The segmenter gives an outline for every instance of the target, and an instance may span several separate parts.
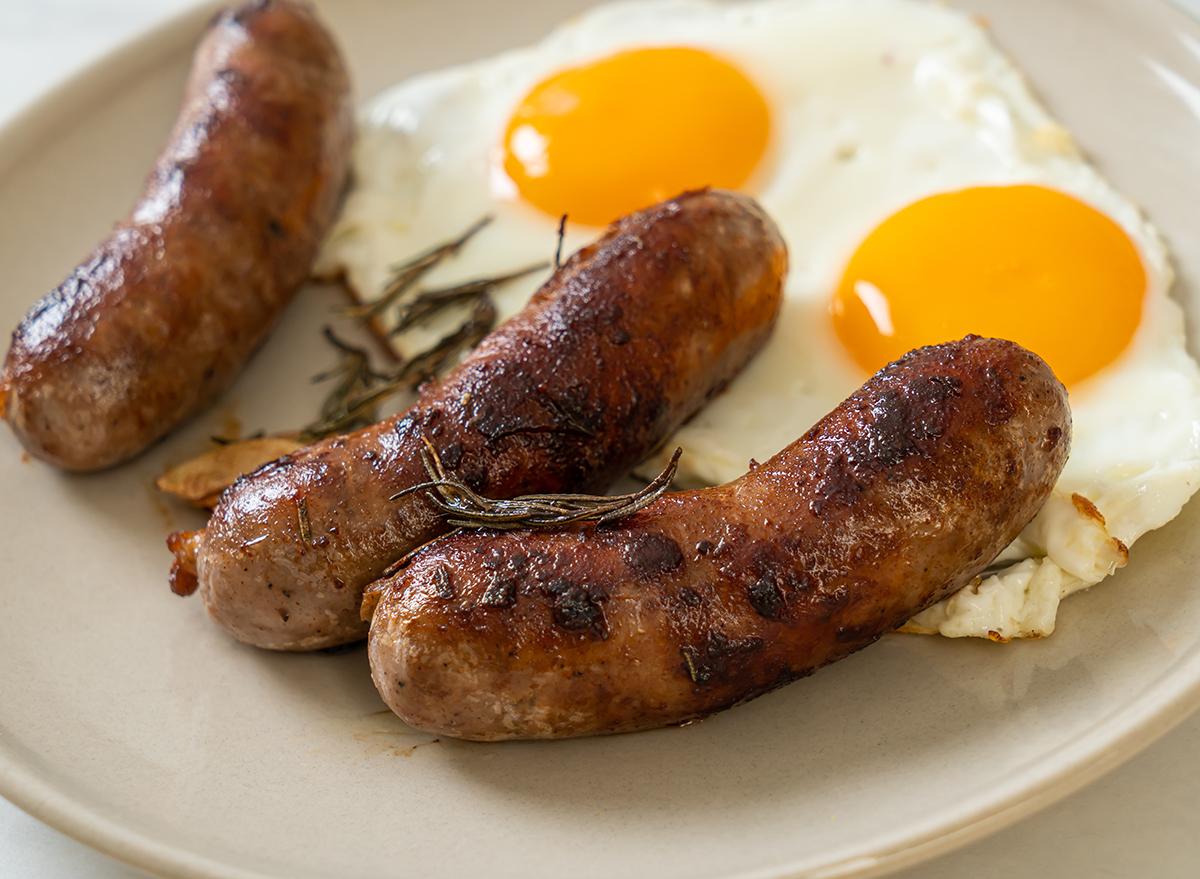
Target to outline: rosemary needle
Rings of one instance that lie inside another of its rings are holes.
[[[492,221],[492,216],[485,216],[455,240],[436,246],[409,260],[391,267],[392,275],[381,296],[375,300],[346,308],[343,313],[352,317],[364,318],[379,315],[396,301],[425,275],[448,257],[454,256],[474,236]]]
[[[522,268],[507,274],[494,277],[477,279],[457,284],[451,287],[425,291],[399,310],[397,326],[388,331],[389,336],[398,334],[427,319],[447,307],[462,302],[467,302],[489,293],[496,287],[549,267],[549,262],[543,262]]]
[[[479,296],[472,315],[456,330],[441,339],[431,348],[415,356],[390,373],[382,374],[370,370],[369,366],[352,363],[361,352],[345,343],[335,342],[346,353],[343,365],[328,372],[327,376],[343,373],[348,375],[326,401],[317,421],[304,428],[303,436],[308,439],[315,439],[374,423],[377,406],[385,399],[401,391],[411,390],[446,367],[457,354],[476,345],[493,328],[496,317],[495,307],[487,296]],[[326,333],[331,340],[337,340],[331,333]]]
[[[393,500],[423,490],[432,504],[445,516],[448,523],[458,528],[510,530],[519,529],[543,529],[583,522],[605,523],[629,516],[652,503],[667,491],[675,475],[682,450],[677,448],[665,469],[646,487],[635,493],[616,496],[604,496],[573,494],[535,494],[500,500],[482,497],[457,476],[446,472],[436,451],[425,438],[421,461],[431,479],[392,496]]]
[[[414,355],[386,374],[373,370],[368,352],[340,340],[329,328],[324,329],[327,340],[343,354],[338,365],[313,378],[315,382],[340,377],[338,384],[327,397],[316,420],[302,431],[303,438],[310,441],[361,427],[376,421],[380,403],[395,393],[413,389],[448,368],[459,354],[476,346],[495,325],[497,314],[491,294],[497,287],[549,267],[545,262],[492,277],[474,279],[445,288],[422,292],[398,310],[397,325],[388,335],[400,333],[454,305],[474,303],[472,312],[457,329],[441,338],[431,347]],[[363,321],[371,321],[413,289],[423,276],[445,259],[455,256],[464,245],[493,219],[485,216],[453,241],[440,244],[409,260],[391,267],[392,275],[380,298],[345,309],[344,314]],[[559,248],[561,252],[565,216],[559,230]],[[556,267],[561,253],[555,253]]]

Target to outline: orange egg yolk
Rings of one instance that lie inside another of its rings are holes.
[[[915,347],[952,340],[970,333],[1011,339],[1041,356],[1066,385],[1081,381],[1113,361],[1129,343],[1140,320],[1147,275],[1132,241],[1116,223],[1073,197],[1040,186],[1024,185],[975,188],[935,195],[904,208],[876,228],[853,255],[830,306],[837,334],[859,365],[870,374]]]
[[[514,112],[506,134],[504,167],[525,199],[554,217],[567,213],[572,221],[601,226],[623,215],[691,189],[710,186],[736,189],[744,184],[762,156],[768,140],[769,116],[765,101],[745,75],[727,63],[696,49],[673,47],[628,51],[556,75],[535,87]]]

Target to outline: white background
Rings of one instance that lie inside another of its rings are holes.
[[[1200,875],[1200,715],[1196,715],[1135,759],[1092,786],[1037,815],[982,842],[898,875],[897,879],[1011,879],[1194,879]],[[0,0],[0,126],[51,88],[138,33],[194,4],[195,0]],[[147,875],[97,853],[48,828],[0,798],[0,877],[11,879],[145,879]],[[1200,0],[1174,0],[1178,4],[1200,17]]]

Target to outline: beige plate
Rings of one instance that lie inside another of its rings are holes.
[[[1053,639],[1009,645],[896,636],[813,677],[744,707],[682,729],[559,743],[485,745],[430,741],[381,710],[361,647],[333,655],[278,656],[239,646],[209,623],[198,600],[179,600],[166,589],[166,533],[200,524],[200,515],[154,495],[152,478],[240,420],[247,430],[293,427],[313,411],[316,393],[304,379],[329,360],[318,335],[331,295],[308,291],[243,378],[214,409],[138,462],[102,476],[67,477],[25,457],[6,430],[0,438],[0,793],[57,828],[133,865],[174,877],[540,877],[818,877],[880,875],[993,831],[1087,783],[1149,743],[1200,702],[1200,503],[1136,546],[1134,563],[1101,587],[1067,601]],[[1175,247],[1195,341],[1200,287],[1200,90],[1200,30],[1168,6],[1142,0],[963,0],[989,17],[999,38],[1117,186],[1141,201]],[[0,324],[9,328],[126,211],[174,115],[192,44],[206,16],[197,12],[132,44],[23,115],[0,136]],[[329,0],[321,5],[351,57],[363,96],[409,74],[531,41],[582,3],[577,0],[414,2]]]

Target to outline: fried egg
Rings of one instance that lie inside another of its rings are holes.
[[[553,255],[559,218],[568,215],[566,251],[584,245],[610,220],[688,188],[714,184],[754,194],[777,221],[789,245],[791,267],[783,310],[772,340],[743,373],[671,442],[685,449],[679,478],[690,486],[728,482],[791,443],[885,363],[912,347],[975,333],[1011,338],[1042,354],[1068,386],[1075,424],[1071,458],[1047,506],[981,579],[912,620],[908,630],[1003,640],[1052,633],[1060,599],[1113,573],[1138,536],[1171,520],[1200,484],[1200,370],[1185,351],[1182,314],[1167,294],[1172,278],[1167,251],[1153,227],[1082,158],[1069,133],[1033,97],[1021,74],[970,15],[920,0],[770,0],[733,4],[680,0],[601,5],[557,29],[537,45],[406,81],[372,100],[362,112],[353,191],[320,260],[321,271],[342,271],[361,297],[371,299],[386,285],[392,266],[491,215],[494,221],[428,279],[431,286],[502,273]],[[520,309],[545,273],[508,284],[496,296],[501,319]],[[420,348],[441,332],[436,326],[408,343]]]

